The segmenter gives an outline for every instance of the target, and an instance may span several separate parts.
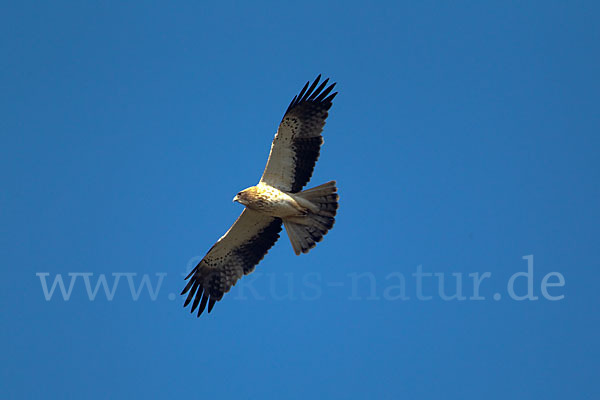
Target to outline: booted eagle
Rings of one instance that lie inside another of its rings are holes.
[[[302,191],[310,179],[323,142],[321,134],[333,100],[337,92],[331,93],[336,83],[327,86],[328,78],[318,86],[320,74],[310,86],[308,82],[290,104],[280,124],[271,146],[270,154],[264,171],[259,183],[238,193],[233,199],[246,207],[233,225],[213,246],[187,277],[188,281],[181,295],[188,293],[184,307],[192,302],[191,313],[198,309],[199,317],[207,306],[209,314],[216,302],[220,300],[242,276],[251,273],[278,239],[283,223],[295,254],[306,253],[317,244],[333,226],[338,205],[337,189],[333,181]]]

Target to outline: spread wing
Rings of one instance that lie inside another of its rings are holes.
[[[320,74],[309,88],[309,81],[297,96],[295,96],[288,108],[280,124],[272,144],[270,154],[261,181],[283,191],[295,193],[300,191],[308,182],[312,175],[315,164],[319,156],[320,147],[323,142],[321,134],[333,99],[338,93],[329,94],[335,86],[335,82],[326,88],[329,79],[324,80],[318,88],[317,85],[320,79]]]
[[[189,281],[181,294],[189,293],[184,305],[185,308],[193,299],[191,310],[192,314],[199,304],[198,316],[200,316],[208,304],[208,312],[210,313],[216,301],[221,300],[224,294],[244,275],[251,273],[260,261],[277,240],[282,227],[282,220],[246,208],[225,235],[219,239],[187,277]]]

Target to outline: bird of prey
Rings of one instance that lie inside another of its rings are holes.
[[[338,197],[335,180],[316,187],[301,191],[310,179],[323,142],[321,134],[333,100],[337,92],[331,93],[336,83],[328,85],[328,78],[318,86],[320,74],[313,83],[307,82],[298,95],[293,98],[280,124],[273,140],[268,160],[259,184],[240,191],[233,199],[246,207],[232,226],[214,245],[185,279],[189,281],[181,294],[188,294],[183,307],[193,301],[191,308],[192,314],[198,307],[198,318],[207,306],[209,314],[215,304],[242,276],[251,273],[278,239],[283,223],[295,254],[306,253],[317,244],[333,226],[338,205]]]

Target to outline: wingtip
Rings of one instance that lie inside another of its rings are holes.
[[[325,103],[332,103],[333,99],[335,98],[338,93],[339,92],[334,92],[334,93],[330,95],[322,101]]]
[[[309,101],[307,102],[331,103],[337,92],[332,95],[329,95],[338,82],[334,82],[327,86],[331,78],[327,78],[317,87],[323,75],[319,73],[313,82],[307,81],[300,92],[292,100],[287,108],[286,113],[301,103]]]
[[[210,314],[213,308],[216,303],[216,300],[212,298],[209,301],[208,308],[207,312]]]
[[[202,314],[206,307],[208,299],[209,299],[209,295],[205,292],[203,296],[202,295],[202,300],[200,303],[197,316],[199,317]]]

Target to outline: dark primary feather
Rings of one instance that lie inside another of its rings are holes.
[[[183,306],[185,307],[192,302],[191,310],[192,314],[198,307],[198,317],[202,314],[208,304],[208,312],[210,313],[216,302],[222,299],[223,295],[244,275],[253,271],[255,267],[279,238],[279,233],[282,228],[282,219],[259,215],[254,211],[246,209],[222,240],[218,241],[185,279],[189,281],[181,294],[188,294]],[[240,235],[239,230],[236,226],[240,220],[242,224],[250,218],[254,218],[257,222],[251,221],[257,228],[253,235],[247,238],[240,244],[228,248],[228,235]],[[223,252],[223,248],[227,248],[227,252]]]

